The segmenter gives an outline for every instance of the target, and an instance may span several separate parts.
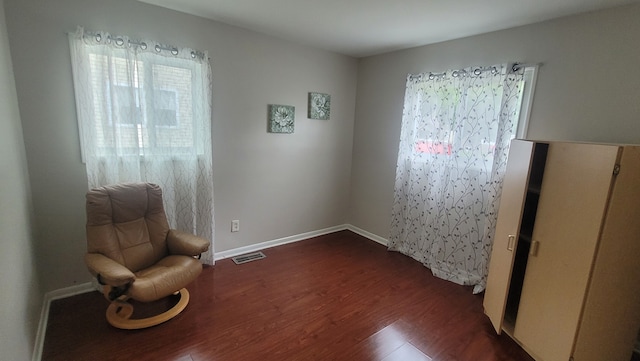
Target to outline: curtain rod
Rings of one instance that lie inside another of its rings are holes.
[[[176,56],[179,54],[179,49],[174,46],[167,46],[156,44],[154,48],[156,52],[167,51]],[[111,34],[107,34],[107,39],[114,42],[117,46],[124,46],[124,41],[123,36],[116,36]],[[102,40],[102,36],[101,32],[96,32],[92,31],[84,30],[84,36],[90,36],[95,37],[96,41],[99,42]],[[127,39],[129,46],[133,45],[138,46],[143,50],[146,50],[148,46],[144,41],[138,41]],[[195,50],[191,50],[191,57],[194,58],[199,57],[205,59],[205,53],[201,51]],[[76,34],[76,32],[65,32],[66,36]]]
[[[542,63],[516,63],[511,64],[510,71],[512,72],[516,72],[524,68],[533,67],[539,67]],[[479,67],[474,69],[473,72],[474,75],[479,75],[484,72],[489,71],[493,73],[497,72],[496,66],[489,66],[487,67]],[[442,77],[446,76],[446,72],[440,73],[436,73],[428,72],[428,79],[431,80]],[[454,78],[469,73],[463,69],[459,69],[457,70],[453,70],[451,74]],[[415,79],[419,79],[425,76],[424,74],[419,74],[415,75],[410,75],[409,79],[413,80]]]
[[[542,65],[542,63],[514,63],[511,68],[514,72],[519,70],[523,68],[536,67],[538,67]]]

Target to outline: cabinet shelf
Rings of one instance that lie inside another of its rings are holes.
[[[528,193],[539,196],[541,192],[541,184],[530,184],[528,188]]]
[[[523,233],[521,232],[519,236],[518,244],[524,243],[529,244],[531,243],[532,239],[532,237],[530,233],[529,234]]]

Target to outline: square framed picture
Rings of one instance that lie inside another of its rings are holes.
[[[330,118],[331,96],[328,94],[314,92],[310,92],[308,98],[308,118],[313,119],[325,120],[329,120]]]
[[[285,105],[270,104],[268,107],[268,131],[271,133],[294,133],[295,106]]]

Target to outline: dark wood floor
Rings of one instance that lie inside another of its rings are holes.
[[[348,231],[344,231],[266,250],[266,259],[238,265],[227,259],[206,268],[196,282],[189,286],[191,301],[183,313],[168,322],[149,329],[133,331],[118,330],[108,325],[104,317],[108,303],[97,291],[55,301],[51,305],[43,352],[43,360],[163,360],[171,361],[230,360],[362,360],[401,361],[422,360],[455,361],[531,360],[509,337],[496,335],[482,309],[482,295],[472,295],[471,289],[435,278],[420,263]]]

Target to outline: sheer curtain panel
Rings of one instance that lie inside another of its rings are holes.
[[[396,175],[392,221],[389,248],[406,254],[422,262],[438,277],[461,284],[474,286],[474,292],[480,292],[484,289],[501,190],[510,141],[516,134],[524,82],[522,70],[513,72],[511,67],[506,64],[480,68],[469,68],[437,74],[429,73],[409,76],[407,81]]]
[[[159,184],[162,188],[167,216],[171,227],[190,232],[211,240],[212,244],[208,253],[202,255],[203,263],[213,264],[213,247],[214,225],[211,128],[211,71],[206,53],[186,48],[178,48],[143,39],[132,39],[103,32],[89,32],[79,27],[76,32],[69,35],[79,131],[83,161],[86,165],[89,188],[123,182],[141,181]]]

